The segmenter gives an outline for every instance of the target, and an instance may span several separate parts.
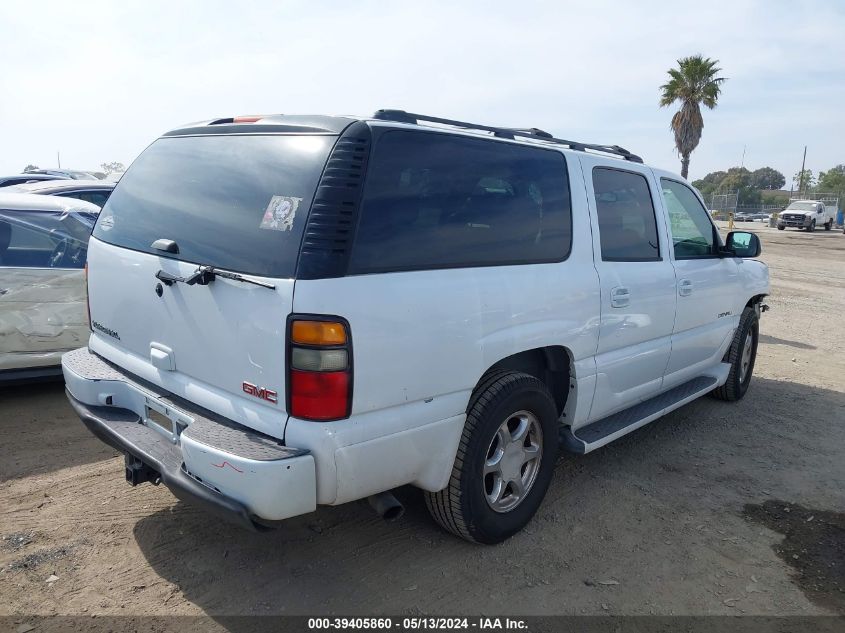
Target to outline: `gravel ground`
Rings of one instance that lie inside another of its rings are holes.
[[[703,398],[590,455],[562,457],[544,505],[526,530],[499,547],[474,546],[443,533],[431,522],[418,491],[400,491],[408,512],[400,522],[385,525],[362,501],[290,520],[282,530],[255,535],[219,523],[201,511],[177,501],[164,487],[130,487],[123,481],[122,458],[93,438],[72,413],[59,384],[0,389],[0,615],[55,614],[100,615],[360,614],[469,613],[502,614],[751,614],[774,615],[845,614],[843,567],[845,482],[845,237],[839,232],[781,232],[756,225],[773,278],[771,309],[764,317],[755,377],[746,399],[733,405]]]

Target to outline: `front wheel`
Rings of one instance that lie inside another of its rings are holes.
[[[716,398],[727,401],[736,401],[744,397],[749,387],[755,363],[759,336],[759,319],[754,308],[746,307],[742,314],[734,339],[723,360],[731,364],[727,382],[710,393]]]
[[[533,376],[516,372],[497,373],[482,381],[470,400],[467,417],[449,482],[446,488],[434,493],[426,493],[426,504],[433,517],[443,528],[468,541],[487,544],[500,543],[522,529],[531,519],[541,504],[553,474],[558,448],[558,426],[556,405],[545,384]]]
[[[779,225],[778,224],[777,229],[781,231],[784,230],[785,230],[785,226]]]
[[[812,232],[815,231],[816,225],[816,224],[815,220],[812,220],[811,223],[807,229],[808,232]]]

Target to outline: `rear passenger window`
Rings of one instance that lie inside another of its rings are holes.
[[[659,246],[654,207],[649,187],[646,178],[642,175],[617,169],[596,167],[593,171],[593,182],[599,226],[602,257],[603,261],[653,261],[660,260]]]
[[[435,133],[387,131],[378,140],[369,167],[359,223],[350,263],[350,273],[361,273],[423,269],[517,264],[561,261],[568,256],[571,245],[571,201],[565,158],[559,152],[507,143]]]

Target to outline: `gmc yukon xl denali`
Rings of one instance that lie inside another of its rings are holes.
[[[435,521],[458,536],[480,543],[498,543],[523,528],[542,504],[560,448],[582,454],[596,449],[707,393],[728,401],[743,397],[751,381],[758,340],[758,323],[770,285],[756,234],[735,231],[722,240],[698,194],[679,176],[652,168],[623,148],[558,140],[542,130],[491,127],[385,109],[368,118],[287,116],[235,117],[194,124],[167,133],[149,146],[122,177],[98,218],[87,253],[91,342],[62,358],[69,400],[89,430],[123,453],[129,483],[164,483],[177,496],[251,529],[263,529],[317,508],[366,498],[388,517],[402,512],[390,491],[405,484],[421,488]]]

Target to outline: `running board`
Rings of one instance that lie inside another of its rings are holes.
[[[573,431],[568,426],[561,429],[561,440],[564,447],[571,452],[583,454],[599,448],[624,435],[703,395],[717,386],[718,378],[707,376],[698,377],[640,403]]]

